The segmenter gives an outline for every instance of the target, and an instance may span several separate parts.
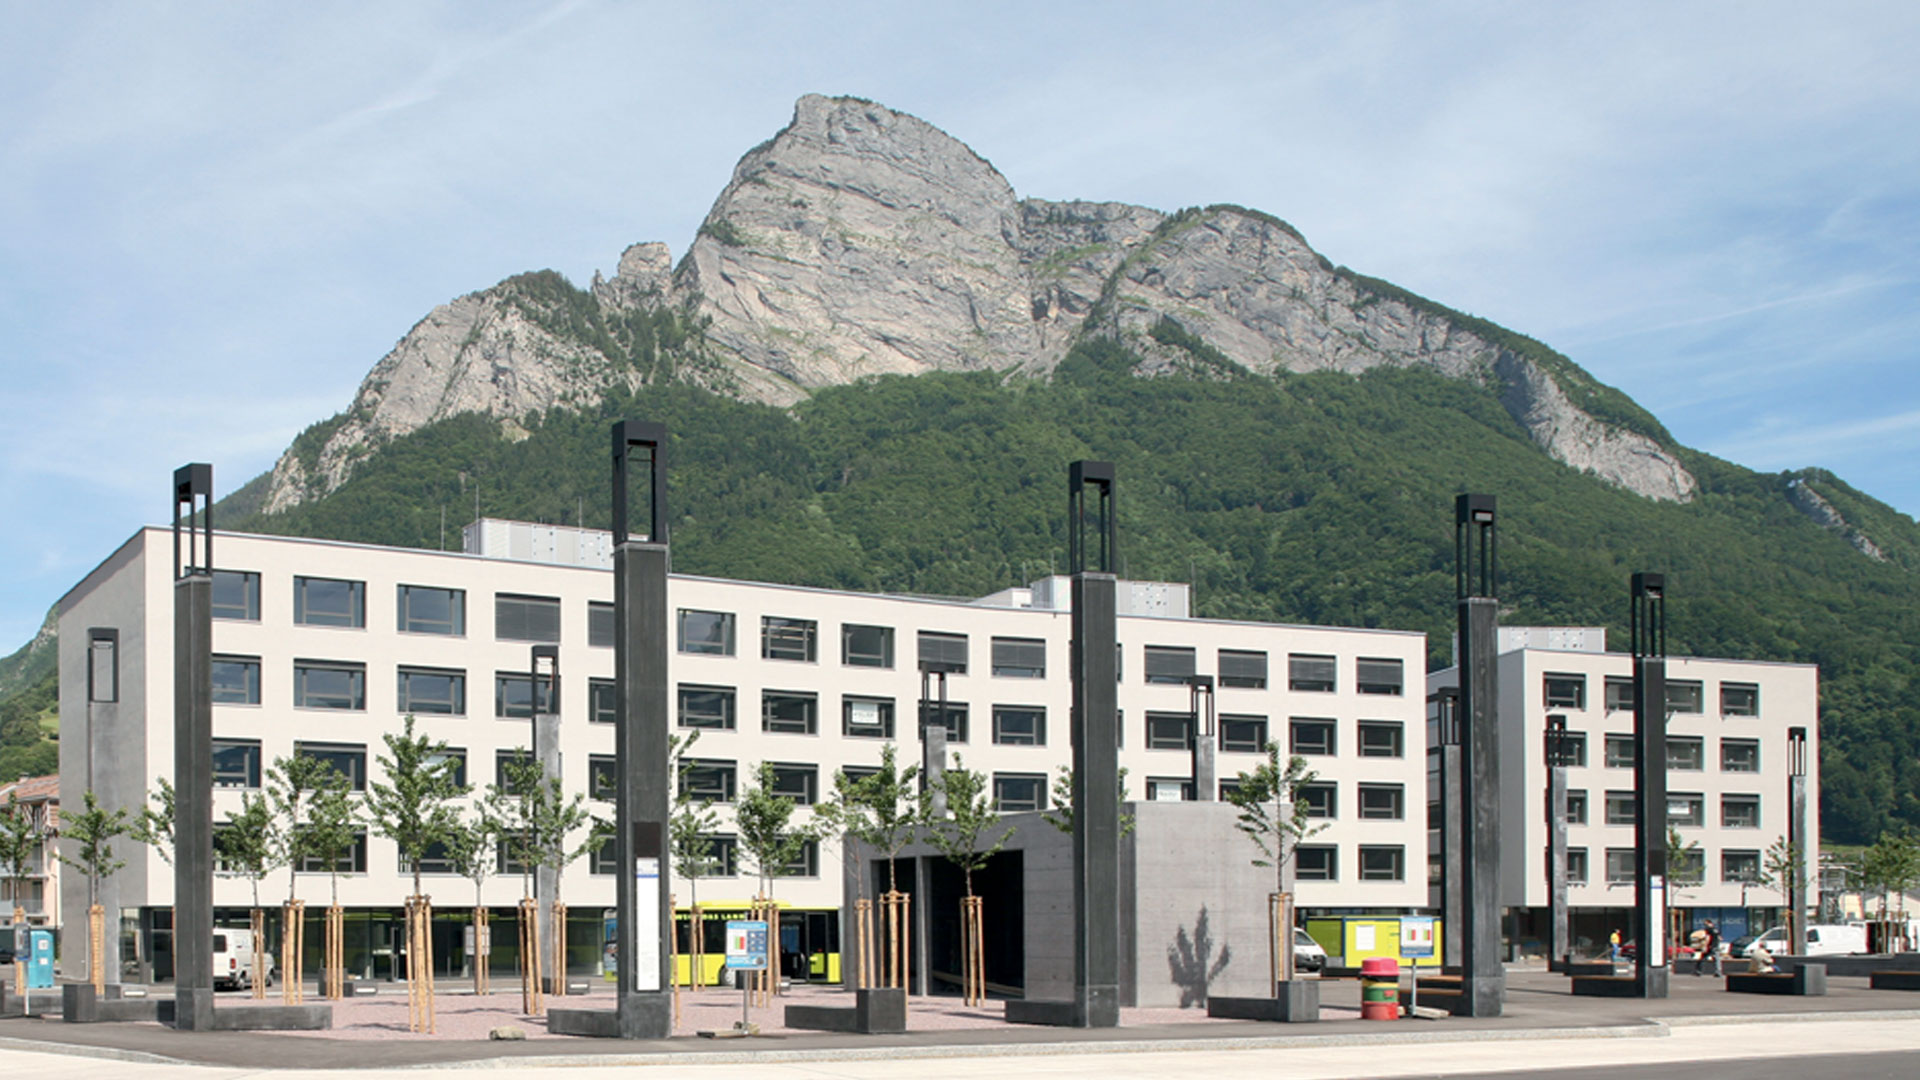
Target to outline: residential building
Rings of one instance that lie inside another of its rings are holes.
[[[0,919],[11,925],[16,907],[23,911],[27,926],[59,928],[59,900],[60,864],[55,854],[52,838],[59,828],[59,776],[40,776],[0,784],[0,813],[21,813],[41,839],[37,849],[29,858],[22,879],[0,876]]]

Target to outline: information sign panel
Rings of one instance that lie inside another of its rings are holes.
[[[660,859],[656,857],[637,857],[635,873],[635,949],[633,990],[640,992],[661,991],[660,872]]]
[[[1402,957],[1411,959],[1430,958],[1434,956],[1436,918],[1429,916],[1408,916],[1401,919],[1401,941],[1400,950]]]
[[[741,970],[764,970],[768,964],[768,924],[763,920],[727,920],[726,925],[726,946],[725,965],[728,969]]]

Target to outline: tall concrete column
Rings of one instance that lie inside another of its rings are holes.
[[[1442,940],[1441,955],[1443,970],[1457,972],[1463,968],[1462,947],[1466,889],[1463,843],[1464,819],[1461,790],[1461,761],[1459,727],[1459,694],[1457,688],[1443,688],[1434,696],[1440,819]]]
[[[615,1010],[549,1010],[549,1031],[630,1039],[664,1039],[672,1034],[670,939],[674,924],[670,905],[671,855],[667,841],[673,779],[669,755],[670,715],[668,589],[670,562],[666,501],[665,426],[624,420],[612,427],[616,715],[615,719],[617,966]],[[629,537],[628,466],[635,449],[647,452],[650,528],[644,540]]]
[[[1807,956],[1808,861],[1807,772],[1807,730],[1803,727],[1791,727],[1788,732],[1789,760],[1787,841],[1794,860],[1794,871],[1787,884],[1786,897],[1789,910],[1789,927],[1791,955]]]
[[[1639,997],[1666,998],[1669,992],[1671,943],[1666,940],[1669,888],[1667,857],[1667,747],[1666,632],[1664,606],[1664,576],[1656,573],[1634,573],[1631,580],[1631,626],[1634,690],[1636,875],[1633,929],[1637,947],[1635,978]]]
[[[1191,694],[1189,745],[1192,761],[1191,771],[1195,801],[1218,802],[1219,792],[1217,761],[1218,738],[1213,676],[1193,675],[1188,678]]]
[[[174,896],[175,1028],[203,1032],[213,1027],[213,838],[211,732],[211,592],[212,588],[211,465],[192,463],[175,471],[174,560],[176,575],[174,599],[174,779],[175,791]],[[117,928],[109,928],[109,940],[117,940]]]
[[[1565,715],[1555,714],[1547,718],[1545,749],[1548,779],[1546,808],[1549,844],[1547,874],[1551,939],[1549,957],[1550,964],[1565,965],[1570,959],[1571,944],[1568,903],[1567,764],[1567,724]]]
[[[921,790],[926,793],[930,811],[936,819],[945,817],[947,812],[946,797],[942,786],[947,762],[948,731],[947,726],[947,675],[958,666],[951,662],[922,659],[920,663],[922,682],[918,726],[923,752],[920,776]],[[937,699],[930,684],[937,680]]]
[[[1500,780],[1496,654],[1497,627],[1495,497],[1465,494],[1456,499],[1457,611],[1460,643],[1460,696],[1463,907],[1460,929],[1463,987],[1470,1016],[1495,1017],[1502,1013],[1505,989],[1504,968],[1501,955]]]
[[[532,646],[529,673],[532,704],[532,750],[543,780],[558,791],[562,782],[562,764],[560,748],[560,691],[558,645],[544,644]],[[554,908],[559,896],[559,870],[543,861],[535,872],[535,893],[542,932],[538,945],[546,992],[564,996],[566,985],[564,958],[555,956]]]

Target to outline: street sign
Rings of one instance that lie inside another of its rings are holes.
[[[1400,921],[1401,931],[1400,951],[1403,958],[1416,959],[1434,957],[1436,918],[1429,916],[1403,916]]]
[[[638,856],[635,860],[635,947],[633,989],[640,992],[656,992],[661,990],[660,861],[658,857]]]
[[[725,967],[734,970],[764,970],[768,965],[768,924],[763,920],[727,920],[726,925],[726,944]]]

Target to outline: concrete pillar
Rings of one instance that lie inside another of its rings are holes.
[[[1073,867],[1076,914],[1074,1027],[1117,1027],[1119,1022],[1119,817],[1117,695],[1117,580],[1112,574],[1080,573],[1072,578],[1072,750],[1074,785]]]
[[[1795,872],[1787,885],[1791,955],[1807,956],[1808,861],[1809,843],[1806,766],[1807,750],[1806,729],[1797,727],[1789,729],[1789,764],[1787,841],[1795,860]]]
[[[530,676],[533,707],[532,730],[532,750],[543,780],[559,791],[563,776],[560,746],[558,647],[553,645],[535,645],[532,650]],[[563,958],[555,956],[554,907],[559,895],[559,871],[551,865],[541,864],[535,872],[535,892],[541,929],[539,948],[546,993],[565,995],[566,981]],[[544,695],[540,690],[543,685],[550,687]]]
[[[1195,801],[1219,801],[1217,761],[1218,742],[1214,693],[1214,678],[1195,674],[1189,678],[1192,700],[1189,737],[1191,758],[1191,772]]]
[[[923,749],[920,777],[921,790],[926,793],[931,813],[937,818],[946,817],[947,803],[942,785],[947,759],[948,732],[946,726],[947,704],[947,667],[944,663],[924,660],[920,663],[922,682],[918,727]],[[931,685],[936,680],[938,685],[937,697],[933,696]]]
[[[1496,652],[1497,627],[1495,501],[1492,496],[1466,494],[1456,499],[1457,593],[1457,624],[1460,642],[1459,694],[1462,886],[1462,908],[1459,928],[1465,1010],[1475,1018],[1501,1015],[1506,984],[1501,949],[1500,780]]]
[[[1638,949],[1635,968],[1636,988],[1644,998],[1667,998],[1669,991],[1671,942],[1666,941],[1670,870],[1667,864],[1667,707],[1663,574],[1634,573],[1631,583],[1634,668],[1635,806],[1635,845],[1637,850],[1633,930]]]
[[[1547,872],[1550,926],[1549,964],[1565,964],[1570,958],[1571,943],[1568,904],[1567,772],[1564,755],[1565,716],[1551,716],[1546,735],[1547,772],[1547,820],[1549,844]]]
[[[211,726],[211,601],[212,579],[210,511],[194,509],[199,499],[211,500],[211,467],[197,464],[176,470],[174,633],[174,783],[176,794],[174,877],[175,1028],[202,1032],[213,1028],[213,840]],[[182,562],[182,506],[187,507],[188,557]],[[190,520],[196,511],[203,516],[198,526]],[[198,546],[204,536],[205,551]]]
[[[1441,957],[1444,970],[1459,972],[1463,965],[1462,948],[1466,887],[1463,853],[1463,814],[1457,690],[1443,691],[1435,698],[1436,715],[1440,816],[1442,940]]]

